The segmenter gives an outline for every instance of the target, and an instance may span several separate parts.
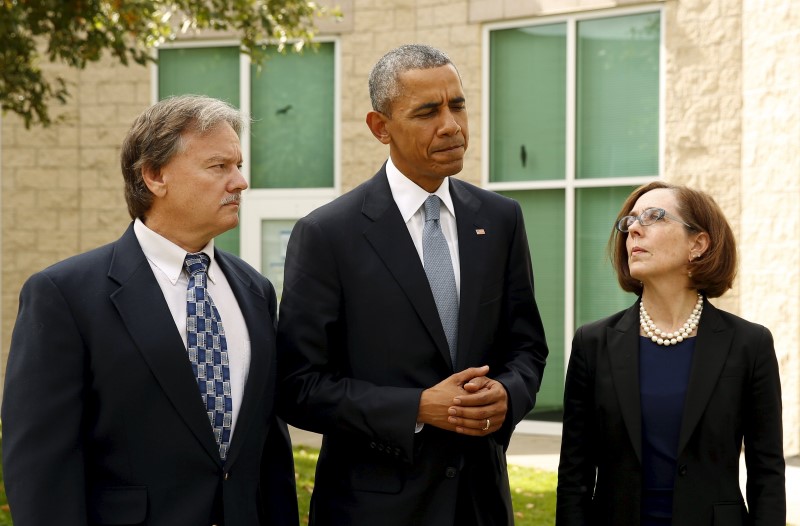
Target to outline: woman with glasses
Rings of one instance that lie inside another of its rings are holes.
[[[715,308],[707,299],[718,297],[731,287],[738,266],[734,235],[721,210],[712,198],[703,192],[662,182],[654,182],[636,189],[624,202],[609,241],[610,256],[621,288],[640,296],[631,308],[579,328],[574,336],[565,387],[563,432],[557,491],[557,526],[785,526],[785,493],[780,380],[772,336],[766,328]],[[746,504],[739,486],[739,457],[743,446],[747,473]]]

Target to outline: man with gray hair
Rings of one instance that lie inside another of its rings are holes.
[[[242,113],[222,101],[202,96],[179,96],[156,103],[137,118],[124,141],[121,156],[127,204],[133,222],[116,242],[60,262],[34,275],[24,284],[11,344],[2,410],[4,476],[12,516],[16,526],[85,526],[89,525],[208,526],[298,525],[291,447],[285,425],[274,416],[276,361],[275,341],[276,297],[272,284],[241,259],[214,248],[214,237],[236,226],[241,193],[248,186],[240,171]]]
[[[457,70],[445,53],[429,46],[407,45],[388,52],[375,66],[368,80],[373,109],[365,119],[373,135],[389,148],[389,159],[372,179],[296,223],[288,245],[278,335],[281,411],[291,424],[323,434],[309,521],[313,526],[512,525],[514,520],[504,453],[515,425],[533,408],[548,352],[534,295],[530,257],[520,206],[514,201],[450,177],[461,172],[469,138],[466,99]]]

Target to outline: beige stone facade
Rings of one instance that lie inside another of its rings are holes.
[[[345,22],[324,27],[339,39],[341,192],[370,177],[387,153],[363,124],[369,105],[366,80],[370,67],[388,49],[406,42],[426,42],[448,51],[460,69],[469,103],[471,143],[463,178],[479,184],[481,177],[484,24],[517,20],[529,22],[547,16],[640,6],[663,9],[664,40],[662,153],[664,178],[702,188],[714,195],[728,215],[740,244],[741,266],[735,288],[715,304],[771,328],[780,362],[784,399],[784,425],[786,454],[800,455],[800,89],[800,0],[657,0],[650,2],[616,0],[349,0],[343,3]],[[26,277],[48,264],[115,239],[128,223],[118,162],[119,145],[132,118],[152,101],[151,68],[125,67],[106,61],[80,72],[60,70],[71,81],[72,100],[58,112],[65,121],[48,130],[26,130],[15,116],[3,115],[0,130],[0,178],[2,182],[2,248],[0,329],[4,364],[16,312],[18,291]]]

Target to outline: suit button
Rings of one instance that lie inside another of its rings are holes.
[[[446,470],[445,474],[446,478],[455,478],[458,472],[457,468],[453,467],[448,467]]]
[[[370,442],[369,447],[373,449],[375,449],[377,446],[375,442],[373,441],[374,442]]]
[[[688,467],[685,465],[680,465],[678,471],[680,476],[684,476],[686,475],[688,471]]]
[[[230,475],[230,473],[229,472],[225,472],[223,476],[223,480],[227,481],[229,479]]]

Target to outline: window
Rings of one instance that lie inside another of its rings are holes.
[[[296,220],[335,197],[338,191],[338,139],[336,126],[338,107],[337,45],[335,41],[320,42],[316,50],[307,49],[302,54],[270,52],[268,59],[260,71],[243,56],[234,42],[185,42],[160,50],[155,85],[155,98],[188,93],[203,94],[222,99],[250,113],[252,122],[242,135],[244,162],[243,172],[250,186],[243,199],[239,227],[217,237],[215,243],[220,248],[238,254],[265,274],[276,286],[280,296],[286,241]]]
[[[542,315],[551,354],[533,418],[559,421],[563,403],[563,381],[574,328],[632,305],[635,297],[620,290],[605,251],[615,215],[632,188],[660,177],[660,130],[661,10],[640,8],[599,12],[487,27],[485,42],[486,109],[483,177],[486,187],[516,199],[522,205],[531,249],[537,301]]]

